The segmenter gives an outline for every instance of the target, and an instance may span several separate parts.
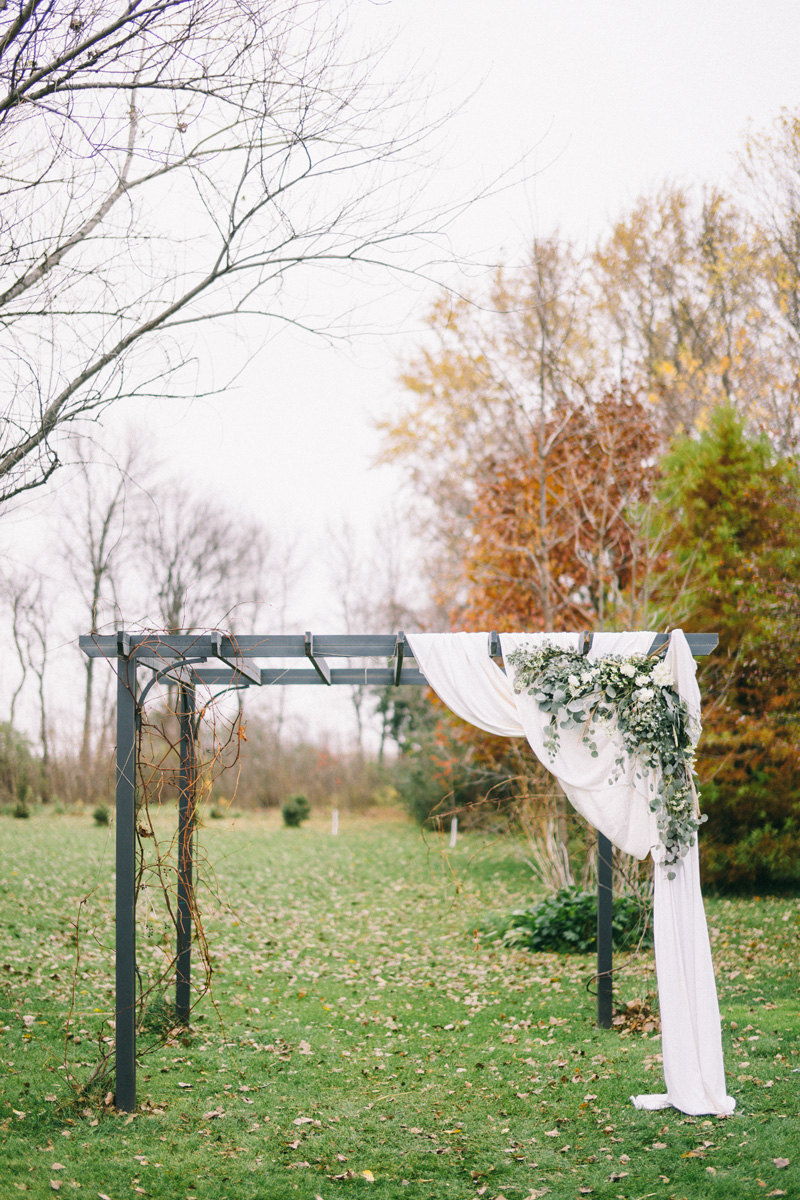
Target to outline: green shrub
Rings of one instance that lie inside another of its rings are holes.
[[[516,910],[506,917],[487,921],[482,930],[484,940],[501,941],[505,946],[540,951],[563,953],[587,953],[597,949],[597,895],[593,892],[585,892],[574,886],[563,888],[525,910]],[[646,910],[638,900],[630,895],[614,898],[612,926],[614,947],[618,949],[633,948],[641,939],[646,946],[652,944],[652,931]]]
[[[93,819],[98,826],[108,826],[110,822],[110,813],[108,808],[105,804],[100,804],[93,810]]]
[[[299,827],[303,821],[308,819],[311,811],[309,802],[306,796],[302,794],[297,794],[288,798],[282,807],[282,815],[285,825],[289,827]]]
[[[12,810],[14,818],[22,819],[29,818],[31,814],[27,805],[23,800],[19,800]]]
[[[800,829],[795,821],[788,820],[781,829],[770,824],[753,829],[736,841],[708,839],[701,841],[701,863],[703,884],[719,892],[762,892],[796,892],[800,886]]]
[[[0,802],[17,803],[27,807],[31,779],[34,775],[36,766],[31,754],[28,740],[8,723],[0,723]]]

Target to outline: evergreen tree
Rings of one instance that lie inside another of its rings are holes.
[[[677,440],[663,462],[656,517],[664,553],[655,592],[665,618],[673,626],[719,631],[720,647],[702,666],[702,684],[706,705],[698,765],[709,824],[703,838],[706,880],[721,886],[781,886],[800,882],[800,768],[797,764],[800,634],[800,477],[794,461],[776,456],[767,437],[751,434],[729,405],[715,409],[701,435]]]

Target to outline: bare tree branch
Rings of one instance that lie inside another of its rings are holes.
[[[436,130],[405,90],[379,80],[380,58],[352,50],[346,24],[347,1],[299,0],[131,0],[123,6],[103,0],[86,9],[44,0],[30,0],[0,14],[0,269],[8,282],[0,295],[0,324],[6,349],[0,368],[0,502],[45,482],[59,464],[59,440],[80,420],[169,376],[180,381],[198,323],[222,319],[295,322],[311,329],[324,329],[290,293],[286,281],[304,268],[401,273],[428,270],[433,245],[453,213],[422,213],[419,192],[422,143]]]

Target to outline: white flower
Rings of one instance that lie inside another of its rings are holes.
[[[597,674],[597,670],[591,670],[581,673],[581,680],[584,684],[588,684],[592,682]]]
[[[580,679],[572,673],[568,678],[568,682],[571,688],[578,688],[580,685]]]
[[[638,693],[638,697],[639,702],[644,703],[648,702],[653,699],[655,692],[652,688],[642,688]]]
[[[630,663],[621,663],[619,669],[621,674],[622,674],[629,678],[633,678],[636,674],[636,669],[634,665]]]
[[[645,687],[649,682],[649,678],[645,675],[636,675],[635,682],[636,686],[641,687]]]
[[[674,683],[674,679],[670,671],[663,662],[658,662],[654,668],[652,674],[652,681],[657,685],[663,687],[671,687]]]

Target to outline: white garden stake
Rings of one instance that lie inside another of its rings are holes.
[[[449,848],[451,849],[456,848],[458,827],[458,818],[454,816],[451,820]]]

